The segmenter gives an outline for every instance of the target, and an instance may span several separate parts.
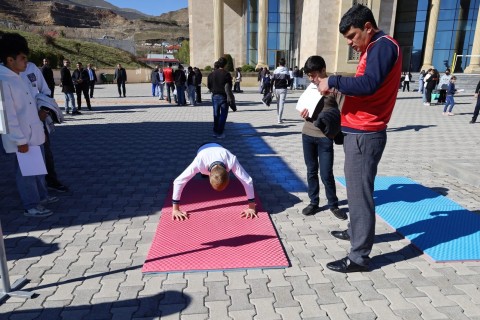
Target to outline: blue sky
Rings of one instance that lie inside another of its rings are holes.
[[[130,8],[135,9],[146,14],[157,16],[170,11],[174,11],[179,9],[188,7],[188,0],[125,0],[108,0],[106,1],[118,7],[123,8]]]

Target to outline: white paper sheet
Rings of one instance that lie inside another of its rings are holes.
[[[315,84],[311,83],[305,90],[300,97],[296,105],[296,109],[300,112],[304,110],[304,109],[308,109],[309,115],[309,117],[311,117],[318,103],[322,97],[321,93],[317,90],[317,86]]]
[[[45,175],[47,172],[44,160],[41,151],[40,146],[29,146],[29,151],[25,153],[21,153],[17,151],[17,157],[22,175],[23,176]]]

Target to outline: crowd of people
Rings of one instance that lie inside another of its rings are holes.
[[[285,59],[280,59],[277,67],[271,74],[267,67],[259,71],[259,89],[265,104],[270,104],[274,95],[277,106],[277,123],[283,123],[283,112],[288,89],[297,89],[304,71],[315,91],[320,93],[318,100],[310,105],[297,106],[299,117],[303,119],[302,137],[303,155],[306,167],[309,203],[302,211],[303,216],[313,215],[320,211],[320,180],[324,187],[328,208],[335,217],[342,220],[349,219],[348,230],[332,231],[331,235],[338,239],[350,241],[350,250],[347,256],[327,264],[328,269],[342,273],[368,271],[375,232],[374,180],[387,142],[387,126],[393,112],[399,87],[398,79],[403,77],[402,89],[410,91],[411,73],[402,73],[402,57],[398,42],[380,30],[370,9],[358,3],[344,14],[339,25],[339,31],[345,38],[348,45],[361,54],[355,76],[327,75],[327,67],[324,59],[317,55],[309,57],[301,71],[296,67],[287,69]],[[62,184],[55,173],[54,161],[49,144],[49,136],[52,132],[52,117],[61,122],[62,114],[53,98],[55,83],[48,59],[44,59],[42,69],[28,62],[29,47],[26,39],[14,32],[0,35],[0,78],[9,132],[2,135],[4,150],[15,155],[17,187],[24,207],[24,215],[31,217],[45,217],[53,213],[44,206],[59,200],[49,195],[48,189],[64,193],[69,188]],[[246,218],[256,218],[253,181],[230,151],[215,143],[210,143],[200,147],[193,162],[174,182],[172,219],[185,221],[189,214],[180,209],[180,198],[184,185],[198,172],[210,177],[210,183],[215,190],[222,191],[228,184],[228,172],[232,171],[243,183],[248,200],[248,207],[241,214]],[[201,96],[202,73],[197,67],[188,67],[186,72],[181,64],[174,71],[171,62],[166,68],[156,66],[151,73],[151,96],[182,106],[202,103]],[[225,139],[225,127],[229,110],[237,111],[234,92],[239,93],[242,77],[240,68],[235,70],[234,76],[226,69],[227,59],[221,56],[214,64],[214,70],[207,76],[207,86],[211,96],[213,116],[212,136],[217,139]],[[94,88],[98,78],[90,63],[85,70],[81,62],[76,62],[76,69],[70,72],[70,60],[64,59],[60,87],[65,96],[65,112],[74,115],[81,114],[83,97],[88,110],[92,110],[90,99],[94,97]],[[423,93],[425,105],[430,105],[434,90],[439,90],[439,103],[446,103],[442,114],[453,115],[456,76],[450,75],[450,69],[441,77],[436,69],[430,69],[420,75],[418,91]],[[342,144],[345,154],[344,170],[347,187],[349,215],[339,207],[333,172],[334,143]],[[25,153],[34,148],[39,148],[48,174],[22,175],[17,153]],[[126,97],[127,71],[118,63],[115,74],[119,98]],[[480,81],[476,89],[477,104],[471,123],[475,123],[480,109]]]

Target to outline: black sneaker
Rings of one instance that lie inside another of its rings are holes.
[[[341,220],[346,220],[348,218],[347,215],[344,210],[341,209],[337,207],[332,207],[334,208],[330,208],[330,210],[334,215],[337,218]]]
[[[302,210],[302,214],[308,216],[313,215],[318,212],[319,212],[319,208],[318,205],[310,204]]]
[[[66,186],[61,184],[53,184],[51,185],[47,185],[48,189],[51,190],[56,191],[62,193],[68,192],[69,190],[70,189]]]

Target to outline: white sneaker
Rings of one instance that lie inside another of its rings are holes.
[[[53,213],[51,210],[47,209],[40,205],[39,204],[36,208],[32,208],[24,211],[24,215],[28,217],[47,217],[53,214]]]
[[[453,116],[456,115],[452,112],[448,112],[448,116]]]
[[[59,198],[54,196],[50,196],[40,201],[40,203],[41,205],[45,205],[57,202],[59,201]]]
[[[441,113],[445,116],[447,115],[447,112],[445,112]]]

